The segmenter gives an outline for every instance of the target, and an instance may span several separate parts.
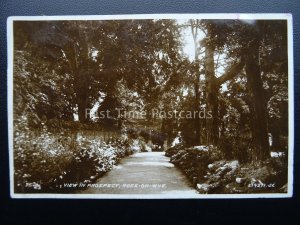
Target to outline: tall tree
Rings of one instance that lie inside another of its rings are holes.
[[[287,67],[287,26],[286,21],[254,21],[252,26],[248,26],[248,29],[251,34],[251,38],[248,45],[248,54],[246,58],[246,72],[249,89],[253,97],[253,109],[254,113],[253,122],[254,145],[257,152],[256,154],[259,159],[264,159],[269,157],[269,143],[268,139],[269,125],[271,125],[271,133],[273,134],[275,142],[275,146],[278,145],[279,134],[284,126],[278,129],[274,129],[274,125],[267,123],[273,121],[268,119],[269,118],[267,109],[267,105],[270,98],[270,92],[268,93],[263,87],[263,75],[270,72],[276,74],[276,80],[281,80],[281,100],[283,97],[283,103],[288,98],[283,96],[287,94],[287,83],[283,81],[286,80],[288,68]],[[278,93],[274,87],[273,94],[275,95]],[[287,103],[284,107],[287,108]],[[288,124],[286,119],[285,124]]]
[[[222,84],[231,79],[240,73],[243,68],[245,64],[241,57],[238,57],[230,62],[224,73],[217,78],[215,73],[216,69],[215,62],[215,58],[216,50],[224,48],[225,43],[228,41],[227,36],[230,31],[226,25],[226,24],[218,21],[204,20],[199,24],[199,28],[202,29],[205,34],[205,38],[201,41],[205,49],[205,66],[206,92],[206,109],[211,112],[212,117],[206,119],[206,125],[207,135],[206,142],[209,144],[217,144],[219,137],[219,132],[218,95],[220,87]]]
[[[199,34],[199,26],[200,22],[197,18],[196,20],[191,20],[189,21],[191,29],[193,39],[194,43],[194,61],[192,64],[192,72],[194,75],[194,83],[193,83],[195,95],[195,107],[196,111],[200,112],[201,110],[201,102],[200,77],[201,73],[200,68],[199,54],[200,54],[199,50],[200,50],[199,42],[198,38]],[[201,142],[201,119],[198,115],[195,119],[195,123],[196,137],[195,144],[200,146]]]
[[[287,71],[286,62],[287,57],[286,44],[286,23],[278,21],[274,22],[270,21],[237,21],[239,20],[225,21],[207,21],[206,26],[210,39],[208,40],[213,42],[215,47],[222,46],[229,58],[240,59],[240,62],[234,64],[226,74],[217,78],[215,84],[218,85],[233,77],[245,66],[245,75],[247,79],[247,87],[251,101],[249,103],[252,116],[251,118],[252,130],[253,146],[255,150],[255,157],[259,159],[264,159],[269,157],[268,128],[267,95],[263,87],[262,75],[264,71],[273,70],[274,73],[274,67],[278,71]],[[283,56],[278,58],[278,49],[283,50]],[[210,52],[207,56],[211,55],[212,48],[207,48]],[[210,63],[210,69],[211,72],[213,63]],[[211,62],[213,58],[211,56],[208,62]]]
[[[93,56],[99,46],[98,41],[101,37],[101,30],[99,27],[103,23],[92,21],[37,21],[33,22],[16,22],[16,32],[21,32],[16,34],[16,48],[20,49],[25,48],[30,54],[32,58],[27,59],[32,66],[32,73],[37,73],[38,76],[42,76],[42,72],[38,71],[37,64],[33,57],[35,56],[38,62],[41,58],[48,71],[53,71],[52,78],[56,79],[58,77],[62,78],[61,82],[53,83],[53,89],[56,85],[56,91],[60,90],[68,100],[69,104],[68,107],[79,115],[79,120],[83,122],[86,121],[85,113],[85,109],[91,105],[92,101],[98,97],[98,93],[101,88],[100,84],[101,76],[99,76],[99,70]],[[22,33],[26,37],[23,41],[20,37]]]

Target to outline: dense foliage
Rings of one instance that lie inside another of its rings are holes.
[[[206,173],[207,165],[220,160],[236,160],[240,163],[250,163],[257,161],[271,160],[271,152],[283,152],[287,158],[288,116],[288,81],[287,26],[286,21],[196,20],[183,21],[169,20],[105,20],[97,21],[14,21],[14,131],[15,183],[18,191],[25,192],[27,187],[52,191],[67,181],[89,180],[110,169],[118,160],[126,155],[137,137],[130,136],[128,140],[120,137],[108,142],[100,138],[101,134],[91,136],[82,130],[121,132],[129,127],[146,128],[152,130],[152,141],[157,142],[161,149],[166,138],[170,143],[180,136],[182,149],[178,153],[170,154],[175,165],[180,157],[195,158],[192,165],[184,165],[183,170],[202,170],[190,172],[193,181]],[[186,153],[184,149],[198,145],[208,146],[214,157],[209,156],[208,161],[195,150]],[[184,50],[184,43],[188,31],[194,41],[194,57],[189,57]],[[135,119],[126,117],[126,111],[145,112],[145,118]],[[95,114],[109,111],[111,116],[101,117],[87,115],[87,111],[92,109]],[[153,109],[163,112],[161,117],[153,116]],[[144,131],[146,141],[150,140],[148,131]]]

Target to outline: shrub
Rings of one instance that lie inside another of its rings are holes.
[[[184,146],[177,145],[166,150],[166,156],[170,156],[170,161],[182,170],[201,194],[213,194],[228,193],[232,194],[241,193],[277,193],[286,192],[288,160],[286,155],[276,158],[270,158],[265,161],[245,162],[232,158],[229,161],[224,155],[225,153],[217,147],[211,146],[197,146],[189,148],[185,148]],[[266,187],[258,187],[263,184]]]
[[[15,125],[14,142],[14,174],[15,192],[23,193],[32,192],[70,192],[70,189],[66,190],[64,187],[64,183],[76,183],[83,182],[87,183],[91,182],[108,171],[123,157],[132,153],[129,149],[130,141],[126,136],[115,137],[110,139],[106,142],[84,133],[72,133],[64,131],[54,133],[49,131],[45,125],[38,131],[29,130],[26,125],[26,119],[22,118],[25,120]]]
[[[170,148],[166,151],[166,155],[172,158],[169,160],[182,170],[192,182],[194,185],[203,180],[205,175],[208,164],[220,159],[222,157],[222,153],[216,147],[212,146],[204,146],[203,150],[199,150],[201,146],[194,147],[188,148],[184,148],[180,144]]]

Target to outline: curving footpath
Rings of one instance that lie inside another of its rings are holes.
[[[163,195],[175,198],[194,197],[199,196],[196,191],[191,185],[183,173],[172,164],[169,162],[169,158],[164,155],[164,152],[147,152],[143,153],[137,153],[121,160],[121,162],[110,171],[93,184],[89,184],[87,189],[81,192],[83,194],[102,194],[115,195],[113,194],[130,195],[134,194],[141,195]]]

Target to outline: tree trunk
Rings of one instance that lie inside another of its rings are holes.
[[[193,65],[195,76],[194,84],[195,98],[195,104],[197,113],[199,116],[200,108],[200,101],[199,78],[200,74],[199,73],[199,65],[200,63],[198,59],[199,52],[198,51],[198,39],[197,41],[198,35],[198,28],[199,20],[190,20],[192,35],[194,42],[194,65]],[[194,145],[200,145],[201,143],[201,118],[198,116],[197,116],[193,119],[195,119],[195,136],[196,134],[195,141]]]
[[[76,94],[76,101],[78,108],[78,118],[80,122],[84,123],[89,121],[90,119],[90,114],[87,114],[86,110],[90,110],[89,108],[88,89],[87,90],[89,80],[86,80],[87,76],[79,69],[78,68],[76,72],[75,70],[76,76],[75,74],[76,80],[75,86]]]
[[[214,46],[210,45],[207,45],[206,48],[205,52],[206,56],[205,68],[206,76],[206,118],[207,140],[207,144],[217,144],[218,140],[218,86],[216,85],[216,81],[214,69]],[[211,114],[211,117],[208,116],[208,114]]]
[[[200,145],[201,143],[201,118],[199,116],[199,113],[198,114],[197,112],[198,116],[195,117],[195,128],[196,134],[195,145]],[[196,82],[194,87],[195,91],[195,106],[196,104],[197,111],[200,112],[200,94],[199,85],[197,81]]]
[[[268,158],[269,154],[268,132],[267,125],[267,121],[266,100],[264,91],[262,83],[261,74],[259,63],[259,46],[258,41],[254,41],[252,45],[247,53],[246,61],[246,65],[245,69],[246,69],[247,84],[249,91],[250,97],[253,99],[252,104],[252,134],[254,146],[255,158],[262,160]]]
[[[84,123],[89,121],[90,119],[90,115],[89,113],[87,114],[86,110],[90,110],[88,109],[88,105],[87,98],[84,96],[80,96],[82,97],[77,100],[78,106],[78,117],[80,122]]]

